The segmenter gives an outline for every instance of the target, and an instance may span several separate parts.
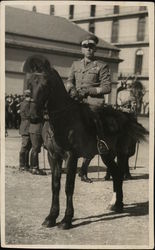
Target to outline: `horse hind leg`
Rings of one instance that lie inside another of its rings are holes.
[[[45,219],[42,225],[46,227],[54,227],[56,224],[56,220],[59,215],[60,206],[59,201],[60,183],[61,176],[62,158],[59,156],[53,158],[49,152],[48,153],[48,160],[51,168],[52,176],[52,182],[51,186],[52,190],[52,202],[50,212],[48,216]]]
[[[101,157],[104,163],[109,169],[112,176],[113,182],[113,190],[114,192],[113,197],[110,203],[111,207],[110,209],[115,211],[116,212],[122,212],[123,208],[123,190],[122,186],[123,182],[123,173],[122,162],[120,165],[120,161],[117,165],[115,161],[114,162],[114,157],[113,157],[109,154],[107,155],[101,155]],[[113,205],[114,201],[116,203]]]
[[[63,229],[67,229],[71,228],[72,224],[72,219],[74,215],[73,198],[74,189],[75,181],[77,166],[77,157],[73,156],[75,155],[71,153],[69,153],[66,162],[67,171],[66,182],[65,193],[66,191],[66,209],[64,218],[62,220],[59,225],[59,228]]]
[[[81,181],[87,182],[88,183],[92,183],[92,181],[89,177],[88,179],[87,173],[88,175],[88,167],[92,159],[91,157],[91,159],[85,158],[84,157],[83,162],[81,168],[79,172],[79,177],[81,177]]]

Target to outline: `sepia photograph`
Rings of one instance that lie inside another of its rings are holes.
[[[1,16],[1,44],[0,109],[1,121],[0,125],[1,159],[1,248],[47,249],[154,249],[154,112],[154,3],[150,1],[145,2],[127,1],[2,1],[0,6]]]

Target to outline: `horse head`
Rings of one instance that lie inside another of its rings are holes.
[[[30,76],[28,82],[28,87],[31,91],[33,100],[36,105],[37,110],[39,110],[39,111],[45,107],[45,102],[49,107],[50,105],[50,111],[60,109],[66,105],[70,102],[70,98],[66,90],[63,82],[61,78],[56,70],[50,66],[50,63],[44,58],[35,56],[31,58],[30,57],[29,62]]]

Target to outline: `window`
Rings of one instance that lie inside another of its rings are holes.
[[[74,5],[69,5],[69,19],[73,19],[74,15]]]
[[[95,26],[94,21],[90,21],[89,26],[89,32],[94,33],[95,33]]]
[[[32,9],[33,12],[37,12],[37,10],[36,6],[33,6]]]
[[[119,6],[118,5],[114,5],[114,14],[119,14]]]
[[[54,15],[54,5],[50,5],[50,15]]]
[[[96,5],[91,5],[90,14],[91,17],[94,17],[95,15],[96,9]]]
[[[142,50],[138,50],[136,53],[135,64],[135,74],[141,75],[142,71],[142,67],[143,57],[143,51]]]
[[[140,6],[139,9],[140,11],[144,11],[147,10],[147,7],[145,6]]]
[[[145,35],[145,22],[146,24],[145,16],[141,16],[140,18],[139,16],[138,24],[137,37],[137,41],[144,41]]]
[[[114,19],[116,20],[113,20],[112,25],[112,29],[111,42],[114,43],[118,42],[118,35],[119,27],[119,23],[118,19]]]

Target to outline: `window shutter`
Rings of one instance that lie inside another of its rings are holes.
[[[145,21],[146,23],[145,16],[144,18],[143,16],[139,18],[138,23],[137,37],[137,41],[144,41],[145,33]]]
[[[73,19],[74,15],[74,5],[70,5],[69,8],[69,19]]]
[[[114,14],[119,14],[119,5],[114,5]]]
[[[96,5],[91,5],[90,16],[93,17],[95,16],[96,9]]]
[[[142,50],[138,50],[136,53],[135,66],[135,74],[137,74],[141,75],[142,71],[142,67],[143,57],[143,51]]]
[[[94,33],[95,33],[95,25],[94,21],[90,21],[89,26],[89,32]]]
[[[113,43],[118,42],[118,37],[119,27],[119,23],[118,19],[114,19],[116,20],[113,20],[112,27],[112,31],[111,42]]]
[[[50,15],[54,15],[54,10],[55,12],[54,6],[55,5],[50,5]]]

